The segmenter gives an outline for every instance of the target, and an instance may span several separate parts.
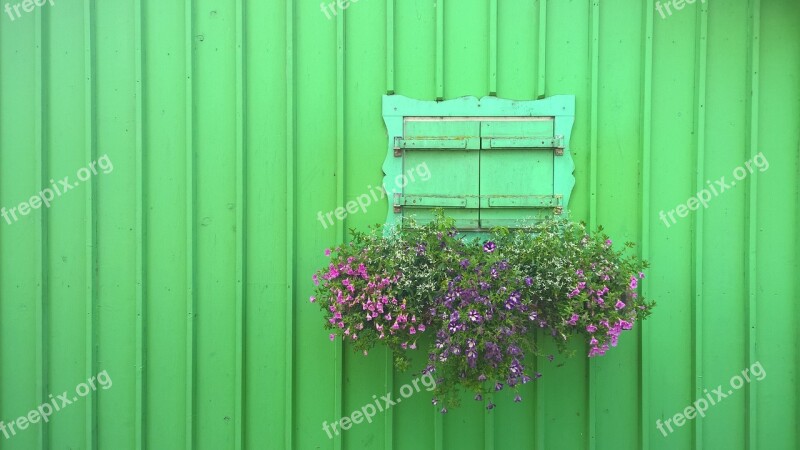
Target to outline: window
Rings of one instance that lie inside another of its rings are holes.
[[[455,219],[457,228],[467,231],[482,231],[497,226],[517,227],[565,213],[574,180],[572,173],[574,167],[569,149],[569,136],[574,119],[574,96],[560,96],[534,101],[514,101],[487,97],[480,100],[470,97],[443,102],[423,102],[400,96],[385,96],[384,101],[384,116],[389,136],[389,151],[384,166],[385,178],[384,185],[390,200],[387,225],[399,224],[412,217],[420,224],[430,220],[435,209],[444,207],[447,215]],[[430,177],[410,181],[395,175],[417,171],[423,166]],[[401,178],[406,181],[399,183],[393,182]]]

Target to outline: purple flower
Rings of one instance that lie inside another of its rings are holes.
[[[586,327],[586,331],[590,333],[594,333],[597,329],[597,327],[593,324],[591,324]]]
[[[329,339],[332,341],[336,340],[335,339],[335,334],[331,333],[329,336]]]
[[[619,310],[623,309],[626,305],[620,300],[618,300],[615,305],[615,307],[618,311]]]
[[[474,309],[469,311],[468,316],[469,320],[473,322],[480,322],[482,318],[481,319],[481,315]]]
[[[315,285],[319,285],[318,275],[316,274],[315,273],[312,277],[312,279]]]
[[[645,278],[645,274],[643,272],[639,272],[639,277],[640,279],[644,279]]]
[[[521,396],[518,394],[517,394],[514,399],[514,402],[521,402],[522,400]]]
[[[326,249],[324,252],[325,256],[329,256],[331,255],[331,251],[330,249]]]
[[[316,301],[316,297],[315,296],[311,296],[309,300],[312,304],[313,303]]]
[[[609,247],[612,245],[612,241],[611,239],[607,239],[605,242],[605,244],[608,248]]]
[[[486,410],[492,410],[495,406],[495,404],[490,401],[489,402],[486,408],[488,409]]]
[[[631,290],[635,290],[636,289],[638,285],[638,281],[636,277],[632,276],[631,276],[629,285]]]
[[[531,277],[526,277],[524,281],[525,281],[526,286],[531,286],[533,283],[533,281]]]
[[[483,374],[481,374],[480,376],[479,374],[478,381],[484,381],[488,378]]]
[[[579,318],[579,315],[577,314],[573,314],[568,322],[566,323],[572,326],[574,326],[576,325]]]
[[[496,244],[492,241],[488,241],[484,244],[483,248],[485,252],[490,253],[494,252],[494,251],[496,248]]]
[[[477,401],[481,401],[482,399],[482,395],[479,393],[478,392],[475,396],[475,400]]]
[[[502,390],[503,386],[503,384],[498,382],[495,386],[495,391],[499,391]]]
[[[521,296],[520,296],[519,292],[514,291],[509,297],[505,304],[505,308],[509,310],[516,308],[519,305]]]
[[[461,267],[465,269],[470,265],[470,261],[467,259],[463,259],[460,263]]]

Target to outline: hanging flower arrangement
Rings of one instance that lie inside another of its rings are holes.
[[[463,388],[474,392],[477,401],[490,392],[516,388],[539,375],[530,373],[524,363],[526,354],[540,355],[534,330],[541,330],[538,336],[551,336],[563,352],[570,337],[577,336],[588,343],[588,357],[602,356],[618,343],[621,332],[632,329],[636,321],[646,318],[654,304],[646,301],[637,292],[647,264],[626,251],[634,244],[627,243],[624,250],[616,250],[601,228],[593,234],[582,224],[561,219],[518,230],[494,229],[485,240],[465,238],[456,231],[453,221],[440,213],[432,223],[396,230],[386,235],[375,230],[368,233],[352,231],[352,241],[326,253],[331,262],[312,277],[317,289],[310,301],[318,303],[325,314],[325,328],[332,330],[330,340],[340,337],[365,354],[379,342],[392,350],[396,367],[404,371],[410,363],[406,353],[424,344],[420,337],[430,335],[426,342],[427,363],[423,373],[433,373],[437,381],[433,402],[442,404],[442,411],[456,404]],[[515,401],[522,400],[517,392]]]

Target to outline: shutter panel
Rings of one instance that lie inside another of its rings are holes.
[[[563,139],[554,135],[554,119],[550,117],[524,118],[526,119],[486,121],[481,122],[480,181],[480,227],[486,229],[497,226],[516,227],[530,224],[553,215],[561,205],[561,196],[555,194],[554,160],[563,156]]]
[[[454,218],[459,229],[478,229],[480,141],[480,122],[439,119],[419,119],[409,118],[404,123],[403,138],[395,140],[395,152],[402,152],[404,174],[414,173],[416,180],[403,186],[398,185],[401,193],[395,195],[394,202],[395,213],[401,213],[404,221],[411,217],[419,223],[426,223],[432,220],[435,208],[446,208],[448,216]],[[431,177],[426,181],[421,180],[417,172],[426,167]]]

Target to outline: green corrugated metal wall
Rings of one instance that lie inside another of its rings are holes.
[[[114,384],[7,440],[0,436],[2,449],[482,449],[743,449],[788,450],[800,448],[798,259],[800,107],[800,6],[796,0],[698,1],[662,20],[652,0],[362,0],[329,21],[316,3],[291,0],[57,0],[18,18],[0,17],[0,206],[12,207],[106,153],[115,167],[17,222],[0,226],[0,419],[9,421],[105,369]],[[653,317],[605,358],[591,361],[579,356],[559,367],[544,360],[535,362],[545,377],[524,389],[525,402],[515,406],[505,397],[490,415],[474,401],[441,417],[423,393],[330,441],[321,427],[409,380],[410,374],[392,372],[383,350],[363,357],[328,341],[318,309],[307,302],[312,270],[325,261],[321,250],[343,239],[346,229],[380,222],[386,215],[383,203],[325,230],[316,218],[381,182],[386,136],[381,116],[381,95],[388,91],[422,99],[490,95],[519,99],[558,94],[577,95],[577,119],[572,140],[577,181],[571,208],[575,217],[605,226],[619,241],[631,239],[653,264],[644,289],[659,305]],[[657,217],[748,159],[762,150],[771,165],[668,229]],[[759,360],[768,374],[666,438],[654,426]]]

